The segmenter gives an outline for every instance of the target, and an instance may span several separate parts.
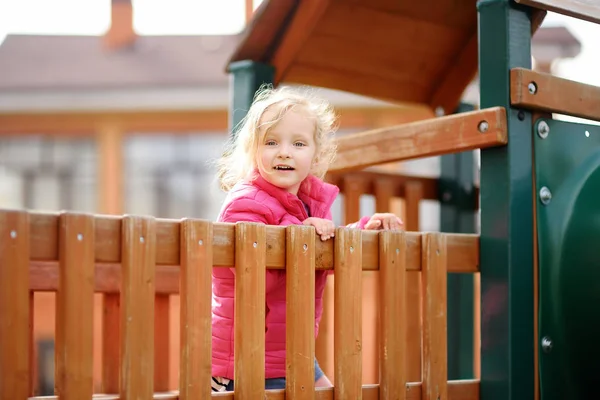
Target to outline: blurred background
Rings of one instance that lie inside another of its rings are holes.
[[[228,111],[231,95],[226,65],[260,0],[1,0],[0,5],[0,208],[26,208],[45,211],[70,210],[109,214],[146,214],[164,218],[194,217],[215,220],[224,195],[217,187],[212,161],[219,156],[228,134]],[[533,39],[532,50],[534,69],[552,73],[558,76],[600,86],[600,26],[550,13]],[[340,116],[340,135],[436,116],[435,110],[388,103],[336,91],[322,90],[322,94],[335,105]],[[45,314],[41,308],[35,318],[38,395],[53,394],[53,313]],[[432,158],[378,168],[434,177],[439,176],[439,158]],[[420,230],[439,230],[439,204],[423,200],[420,224]],[[464,93],[463,101],[477,105],[479,99],[478,84],[476,78]],[[36,294],[36,307],[53,306],[44,293]],[[373,209],[373,199],[365,195],[360,207],[364,214]],[[337,224],[342,220],[339,199],[333,211]]]

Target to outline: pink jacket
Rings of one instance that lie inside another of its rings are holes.
[[[308,217],[304,204],[309,208],[311,217],[332,219],[330,209],[339,191],[336,186],[328,184],[313,176],[309,176],[301,185],[297,197],[267,182],[259,174],[255,174],[256,178],[253,182],[241,182],[229,191],[217,221],[233,223],[243,221],[285,226],[294,224],[299,225]],[[212,298],[212,376],[234,379],[234,330],[233,326],[234,304],[234,269],[218,267],[213,269]],[[283,378],[286,372],[285,357],[286,286],[285,271],[277,270],[266,270],[265,378]],[[328,271],[315,271],[315,338],[318,333],[318,329],[323,307],[323,295]],[[348,226],[362,229],[369,218],[364,216],[360,221]]]

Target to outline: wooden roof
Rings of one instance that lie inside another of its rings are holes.
[[[426,104],[435,109],[441,106],[447,114],[455,109],[464,90],[476,74],[478,66],[477,47],[477,19],[476,0],[431,0],[409,1],[387,0],[264,0],[242,36],[242,40],[229,61],[253,60],[271,64],[276,68],[275,83],[298,83],[345,91],[399,103],[413,103]]]

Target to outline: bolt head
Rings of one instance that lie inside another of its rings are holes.
[[[545,205],[549,204],[552,198],[552,194],[550,190],[546,187],[545,186],[541,188],[539,193],[540,201]]]
[[[548,125],[545,121],[540,121],[537,127],[537,129],[538,135],[543,139],[547,138],[547,137],[549,133],[550,129]]]
[[[484,133],[488,131],[489,127],[489,123],[486,121],[481,121],[478,125],[478,130],[482,133]]]
[[[546,336],[542,338],[541,343],[542,350],[546,353],[548,353],[552,350],[553,346],[553,342],[552,341],[549,337]]]
[[[530,82],[528,85],[528,89],[530,94],[536,94],[537,92],[537,86],[535,82]]]

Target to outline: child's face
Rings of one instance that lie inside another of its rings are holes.
[[[316,152],[316,144],[314,138],[315,124],[300,110],[292,109],[285,113],[278,123],[272,127],[258,147],[258,154],[259,162],[258,169],[262,177],[272,184],[296,195],[302,181],[307,177],[310,172]],[[267,110],[262,118],[266,120],[273,119],[278,111]]]

